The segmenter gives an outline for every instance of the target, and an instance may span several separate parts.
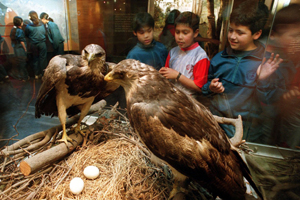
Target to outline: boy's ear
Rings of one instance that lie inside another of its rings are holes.
[[[196,38],[197,37],[199,33],[199,29],[196,29],[194,33],[194,38]]]
[[[135,31],[134,30],[133,33],[136,37],[137,35]]]
[[[262,30],[261,30],[257,31],[257,32],[253,34],[253,39],[256,40],[261,36],[262,32]]]

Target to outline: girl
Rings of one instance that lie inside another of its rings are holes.
[[[34,10],[29,12],[29,17],[32,22],[33,23],[28,24],[25,29],[25,35],[29,38],[31,51],[33,55],[33,67],[35,75],[35,79],[37,79],[42,76],[43,72],[47,65],[47,49],[45,41],[46,41],[46,31],[44,25],[39,19],[37,14]]]
[[[14,27],[11,31],[10,35],[11,41],[12,46],[14,50],[16,65],[13,65],[13,66],[9,73],[13,78],[25,81],[29,79],[28,74],[26,67],[27,50],[26,45],[26,41],[24,31],[22,30],[23,20],[20,16],[15,16],[13,20]]]
[[[44,23],[47,31],[47,33],[49,40],[53,46],[54,52],[54,56],[64,54],[64,40],[57,25],[53,21],[49,16],[47,13],[44,12],[40,14],[40,18],[43,23]]]

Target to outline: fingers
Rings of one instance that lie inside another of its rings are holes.
[[[211,82],[211,83],[215,83],[219,81],[219,78],[214,78]]]
[[[281,59],[279,54],[276,54],[275,58],[274,59],[274,54],[273,52],[267,62],[269,64],[274,65],[272,66],[278,65],[284,60],[282,59]],[[264,63],[266,59],[267,58],[264,58],[262,63]]]
[[[209,87],[212,92],[216,93],[220,93],[224,92],[225,89],[222,83],[223,82],[219,82],[219,78],[216,78],[212,80],[210,85]]]

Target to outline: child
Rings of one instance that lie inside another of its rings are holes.
[[[243,2],[231,13],[228,34],[228,41],[230,45],[224,50],[218,53],[211,61],[209,69],[209,79],[202,89],[202,93],[209,96],[211,104],[210,109],[213,114],[223,117],[236,118],[241,114],[243,121],[244,139],[254,142],[261,142],[261,137],[263,137],[262,128],[263,119],[262,114],[261,102],[266,103],[271,103],[277,100],[281,89],[285,87],[284,82],[275,71],[282,61],[278,55],[274,58],[270,53],[266,53],[266,57],[271,57],[264,65],[259,68],[262,62],[265,49],[263,45],[256,40],[260,37],[263,28],[268,17],[268,7],[261,2],[254,4],[252,0]],[[229,137],[233,136],[235,131],[233,126],[221,124],[221,126]]]
[[[275,122],[276,127],[274,128],[278,134],[276,143],[274,144],[276,145],[293,148],[294,149],[300,148],[300,78],[300,17],[299,13],[300,9],[300,4],[290,4],[277,12],[274,21],[272,28],[272,32],[271,37],[272,45],[268,45],[268,47],[272,46],[274,48],[272,50],[280,53],[281,57],[290,62],[289,64],[294,68],[293,73],[287,76],[286,80],[290,80],[289,85],[287,85],[287,91],[283,95],[280,101],[277,106],[280,111],[277,122]],[[279,70],[283,71],[281,68]]]
[[[39,19],[37,14],[34,10],[29,12],[29,17],[32,22],[33,23],[28,24],[25,29],[25,36],[29,37],[30,45],[30,49],[32,53],[33,59],[32,63],[35,76],[35,80],[41,77],[44,72],[44,70],[47,66],[47,47],[45,42],[46,40],[46,31],[44,25]]]
[[[64,39],[62,36],[58,27],[49,16],[47,13],[44,12],[40,14],[40,18],[41,20],[45,25],[47,32],[48,38],[52,45],[54,50],[53,54],[55,55],[53,56],[59,55],[63,55],[64,53]]]
[[[170,50],[178,45],[177,44],[174,37],[175,37],[175,25],[174,25],[176,18],[180,15],[180,11],[176,9],[175,9],[171,11],[170,12],[167,17],[165,21],[165,25],[160,35],[159,36],[159,41],[163,43],[166,47],[169,51]]]
[[[26,40],[24,32],[22,29],[23,24],[23,20],[20,16],[15,16],[13,19],[14,28],[11,31],[10,36],[11,40],[11,44],[14,50],[16,65],[12,67],[9,74],[14,78],[17,79],[25,81],[29,79],[28,73],[26,67],[27,51],[26,44]]]
[[[210,62],[208,57],[206,53],[199,45],[194,39],[197,37],[199,30],[199,16],[191,12],[183,12],[176,18],[175,23],[175,39],[178,46],[170,50],[166,63],[165,67],[161,68],[159,72],[168,79],[176,80],[175,85],[183,89],[184,91],[193,96],[196,97],[198,92],[200,92],[203,85],[207,82],[207,78],[208,70]]]
[[[139,13],[137,14],[136,14],[133,20],[133,33],[136,37],[137,35],[138,42],[136,46],[129,52],[126,58],[129,59],[134,59],[139,60],[139,61],[154,67],[154,68],[158,70],[165,65],[165,62],[168,54],[168,50],[166,48],[162,43],[158,42],[153,39],[154,21],[153,17],[148,13]]]

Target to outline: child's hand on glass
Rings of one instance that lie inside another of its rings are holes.
[[[265,62],[266,60],[266,58],[263,58],[262,64],[258,67],[257,72],[258,78],[259,80],[263,80],[267,78],[277,70],[280,64],[283,60],[284,59],[279,58],[279,54],[276,55],[274,59],[274,54],[273,52],[267,62]]]
[[[222,86],[222,82],[219,82],[219,78],[216,78],[212,80],[210,85],[209,88],[212,92],[216,93],[220,93],[224,92],[225,89],[223,85]]]

